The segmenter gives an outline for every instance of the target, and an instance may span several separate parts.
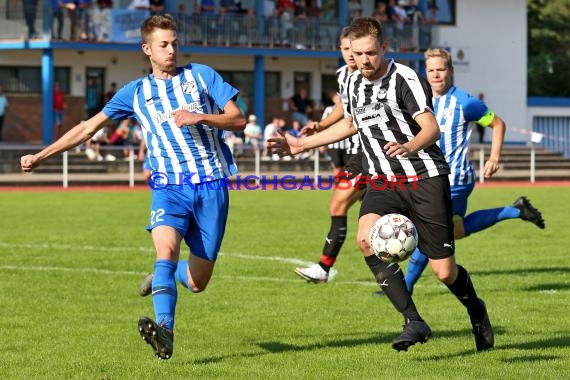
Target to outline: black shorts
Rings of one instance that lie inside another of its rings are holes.
[[[331,148],[326,150],[331,159],[332,164],[334,168],[344,168],[352,155],[348,154],[345,149],[335,149]]]
[[[454,243],[451,198],[449,180],[447,175],[422,179],[414,182],[387,182],[380,178],[375,180],[367,185],[367,190],[361,205],[360,216],[372,213],[382,216],[391,213],[398,213],[408,216],[416,226],[419,238],[418,246],[422,252],[432,259],[441,259],[452,256],[454,252]]]
[[[363,174],[362,164],[363,154],[360,150],[357,154],[346,154],[349,158],[348,161],[344,167],[344,169],[335,179],[337,184],[349,181],[351,185],[350,186],[358,189],[359,190],[365,190],[367,181],[366,179],[362,178],[368,175]]]

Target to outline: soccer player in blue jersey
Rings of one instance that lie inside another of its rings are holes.
[[[492,138],[490,155],[484,166],[484,175],[487,179],[497,172],[505,133],[505,122],[479,99],[453,85],[453,68],[451,55],[445,49],[427,49],[424,55],[428,81],[433,93],[434,113],[441,130],[439,145],[451,169],[450,180],[454,220],[454,231],[455,239],[460,239],[490,227],[501,221],[511,219],[521,219],[530,222],[544,230],[545,224],[541,214],[524,195],[520,197],[511,205],[497,208],[479,210],[466,215],[468,198],[475,186],[475,172],[469,157],[469,141],[473,128],[477,125],[492,129]],[[428,257],[418,249],[411,255],[407,268],[405,279],[408,290],[412,292],[415,284],[428,263]]]
[[[141,26],[142,50],[148,57],[152,66],[152,74],[132,81],[120,90],[106,105],[103,110],[88,120],[77,125],[58,140],[37,154],[21,157],[21,167],[26,172],[31,171],[43,161],[56,154],[70,149],[88,140],[110,119],[119,120],[135,117],[141,125],[148,150],[146,160],[152,171],[149,182],[153,190],[149,227],[156,252],[156,258],[151,288],[155,315],[155,320],[148,317],[141,317],[138,324],[140,336],[151,345],[159,359],[168,359],[172,356],[175,309],[177,300],[177,281],[194,293],[203,291],[210,280],[225,229],[228,211],[228,190],[224,185],[227,177],[238,172],[230,151],[223,138],[223,130],[244,130],[245,120],[235,102],[239,90],[225,82],[217,72],[205,65],[191,64],[181,67],[176,66],[178,49],[176,25],[172,18],[166,15],[155,15],[145,20]],[[189,260],[179,260],[180,247],[183,240],[189,248]]]

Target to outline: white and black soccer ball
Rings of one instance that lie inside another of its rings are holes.
[[[383,261],[390,263],[403,261],[407,259],[417,247],[418,241],[418,236],[416,228],[412,221],[404,215],[398,214],[388,214],[381,217],[375,222],[370,231],[369,242],[373,253]]]

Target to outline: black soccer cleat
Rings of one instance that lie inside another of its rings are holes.
[[[392,341],[392,348],[398,351],[407,351],[409,347],[419,342],[422,344],[428,341],[428,340],[432,335],[431,329],[429,327],[424,321],[407,320],[403,328],[402,334]]]
[[[520,209],[520,218],[523,220],[528,221],[534,224],[543,230],[545,227],[545,223],[542,216],[541,212],[536,209],[525,196],[521,196],[513,203],[513,207]]]
[[[479,318],[470,317],[471,322],[473,329],[477,351],[484,351],[492,349],[494,346],[494,334],[489,318],[486,306],[483,300],[479,299],[480,303],[484,310],[484,314],[483,317]]]
[[[145,297],[143,296],[148,296],[152,291],[152,285],[153,273],[148,273],[143,279],[140,284],[139,287],[139,295]]]
[[[138,322],[138,328],[141,338],[151,346],[155,352],[155,355],[160,359],[166,360],[171,358],[173,351],[173,332],[170,330],[158,325],[150,317],[141,317]]]

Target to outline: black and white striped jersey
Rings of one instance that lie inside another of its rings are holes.
[[[432,113],[432,94],[428,83],[412,69],[389,59],[386,76],[374,81],[369,81],[358,71],[350,76],[348,91],[350,98],[348,110],[353,119],[353,124],[357,129],[365,156],[363,163],[364,172],[373,175],[383,175],[389,179],[393,176],[405,176],[410,182],[422,178],[449,174],[450,170],[440,149],[435,143],[407,157],[387,157],[384,152],[384,145],[388,142],[406,143],[414,138],[421,129],[414,118],[427,110]]]
[[[347,110],[349,98],[347,92],[349,78],[351,74],[347,65],[344,65],[336,71],[336,77],[338,85],[339,93],[342,100],[343,108],[347,117],[348,115]],[[355,154],[359,151],[360,141],[358,135],[354,135],[346,139],[328,145],[328,149],[346,149],[346,153],[351,154]]]

